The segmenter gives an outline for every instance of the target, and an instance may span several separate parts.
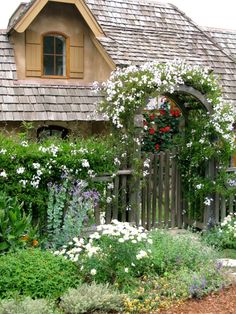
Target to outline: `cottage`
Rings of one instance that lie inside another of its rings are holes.
[[[193,64],[208,66],[220,77],[223,91],[223,97],[236,105],[236,31],[232,31],[217,29],[201,28],[176,7],[170,4],[140,0],[31,0],[31,2],[20,4],[10,19],[8,29],[0,32],[0,126],[2,130],[18,132],[22,121],[29,121],[34,125],[33,136],[58,135],[62,137],[70,133],[81,135],[99,134],[105,130],[107,123],[102,116],[96,113],[96,104],[102,99],[93,93],[92,85],[94,81],[104,82],[117,66],[126,66],[132,64],[139,65],[147,61],[157,60],[163,62],[177,58],[182,58]]]

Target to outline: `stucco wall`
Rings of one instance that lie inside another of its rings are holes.
[[[79,83],[90,83],[94,81],[104,81],[110,76],[111,69],[103,57],[92,42],[91,37],[91,32],[83,18],[74,5],[53,2],[49,2],[43,9],[31,24],[28,29],[38,33],[40,36],[44,33],[49,32],[60,32],[65,34],[69,37],[75,36],[82,30],[84,34],[84,75],[83,79],[70,79],[71,81],[75,81]],[[14,48],[16,61],[18,79],[28,79],[32,80],[32,78],[26,78],[25,73],[25,33],[22,34],[13,31],[11,39],[14,44]],[[40,78],[33,79],[41,81],[46,79]]]
[[[32,139],[37,139],[37,130],[41,127],[54,126],[52,125],[63,127],[69,130],[69,136],[71,137],[75,136],[76,137],[82,137],[86,138],[86,137],[99,135],[99,136],[108,134],[110,129],[108,123],[103,121],[99,122],[77,121],[64,122],[60,121],[46,121],[42,122],[32,122],[32,129],[30,130],[30,134]],[[21,122],[0,122],[0,129],[2,133],[10,135],[16,135],[20,133],[25,131],[23,127]]]

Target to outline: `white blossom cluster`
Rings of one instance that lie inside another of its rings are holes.
[[[134,245],[140,243],[138,242],[143,242],[147,243],[152,244],[152,239],[148,235],[148,234],[143,227],[136,228],[132,226],[126,222],[120,222],[117,220],[113,220],[111,224],[99,225],[96,232],[95,232],[90,235],[88,241],[83,238],[75,238],[65,246],[59,251],[55,251],[54,254],[63,256],[67,259],[77,262],[82,254],[90,258],[97,254],[106,254],[106,252],[103,252],[103,248],[99,246],[99,239],[104,236],[109,237],[116,241],[121,245],[128,241]],[[150,251],[148,250],[141,249],[137,250],[136,259],[137,261],[144,258],[148,258]],[[128,272],[128,268],[127,266],[126,272]]]
[[[221,232],[225,232],[232,235],[234,239],[235,237],[236,239],[236,213],[232,213],[227,216],[226,216],[221,224],[221,229],[219,230],[220,234]]]
[[[209,68],[196,65],[191,65],[182,60],[174,60],[166,63],[149,62],[139,67],[133,65],[126,68],[119,68],[112,73],[108,81],[103,83],[101,87],[97,84],[94,85],[96,90],[101,90],[105,92],[106,105],[103,111],[118,129],[124,127],[124,115],[134,114],[137,109],[142,108],[146,105],[145,99],[153,93],[163,94],[168,93],[172,93],[181,85],[185,84],[194,86],[195,84],[209,88],[208,99],[208,103],[213,105],[214,112],[209,121],[218,134],[222,136],[228,142],[233,145],[233,132],[231,132],[234,119],[232,108],[225,110],[226,106],[220,97],[216,96],[219,90],[216,78],[210,73]],[[201,142],[204,143],[204,137]],[[192,143],[188,143],[189,147]]]

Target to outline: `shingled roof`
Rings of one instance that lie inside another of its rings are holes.
[[[5,31],[1,31],[0,34],[0,115],[0,121],[63,121],[86,120],[90,121],[95,120],[103,120],[101,115],[96,114],[96,104],[101,101],[101,98],[94,94],[92,86],[83,87],[76,85],[54,85],[47,83],[37,83],[26,80],[22,81],[18,81],[17,79],[13,48]]]
[[[229,54],[236,60],[236,30],[223,29],[219,28],[210,28],[204,27],[205,31],[208,32],[211,37]]]
[[[135,1],[129,0],[84,0],[87,4],[106,36],[97,38],[110,56],[117,66],[135,64],[139,65],[145,62],[154,60],[166,62],[175,58],[181,58],[193,64],[198,64],[212,68],[216,74],[221,77],[224,98],[230,100],[236,105],[236,63],[234,57],[235,51],[231,44],[227,44],[229,36],[221,35],[221,40],[216,40],[216,32],[202,29],[177,8],[170,4],[140,0]],[[72,86],[68,85],[58,86],[38,83],[34,84],[27,81],[17,81],[13,50],[5,32],[0,34],[0,59],[2,87],[0,91],[0,101],[1,105],[0,120],[98,120],[102,118],[94,114],[95,104],[100,99],[92,93],[91,87]],[[21,8],[10,21],[8,31],[10,31],[33,4],[34,0]],[[222,46],[224,39],[228,49]]]
[[[140,64],[147,61],[156,60],[163,62],[177,58],[181,58],[193,64],[199,64],[204,66],[208,66],[214,70],[215,74],[220,76],[225,99],[230,100],[236,105],[236,63],[232,56],[226,51],[206,32],[196,24],[174,5],[157,2],[152,2],[141,0],[136,1],[128,0],[86,0],[86,2],[104,31],[107,37],[99,38],[100,41],[117,65]]]

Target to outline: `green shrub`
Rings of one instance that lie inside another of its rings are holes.
[[[99,284],[92,283],[91,285],[83,284],[79,288],[75,289],[71,289],[62,296],[60,306],[66,313],[71,314],[76,314],[92,312],[97,311],[106,311],[108,312],[113,311],[118,311],[122,310],[123,306],[123,295],[121,294],[113,288],[107,285]]]
[[[53,183],[62,184],[65,175],[73,176],[73,179],[88,180],[89,189],[94,188],[103,191],[105,183],[96,183],[91,179],[95,174],[112,173],[118,169],[114,163],[114,159],[117,154],[117,150],[115,145],[111,145],[109,139],[95,138],[90,138],[85,140],[81,138],[73,141],[50,139],[42,143],[22,141],[20,139],[7,137],[0,134],[0,184],[3,190],[10,196],[17,196],[20,202],[24,202],[24,209],[27,210],[31,209],[34,220],[40,219],[42,227],[45,227],[47,205],[49,191],[48,190],[48,184]]]
[[[16,197],[10,197],[6,195],[7,194],[0,190],[0,252],[25,246],[28,244],[32,244],[37,240],[34,238],[36,235],[36,229],[32,228],[31,221],[31,216],[25,214],[23,210]]]
[[[28,297],[21,301],[13,300],[4,300],[0,302],[0,314],[53,314],[60,313],[55,310],[54,310],[52,305],[47,301],[43,299],[32,300],[32,299]]]
[[[112,224],[98,226],[97,230],[101,233],[96,232],[90,235],[88,239],[84,239],[74,238],[65,249],[53,253],[57,255],[63,255],[67,258],[77,263],[81,272],[81,276],[85,282],[90,282],[94,280],[98,283],[106,283],[115,284],[121,288],[128,290],[137,284],[136,279],[152,271],[151,262],[151,256],[149,252],[150,240],[147,234],[142,227],[136,228],[129,225],[129,223],[122,223],[114,220]]]
[[[216,226],[209,230],[204,231],[202,234],[202,238],[203,242],[204,242],[219,249],[235,249],[236,251],[236,213],[232,214],[229,214],[220,225],[221,226]]]
[[[30,249],[26,250],[21,250],[14,253],[10,253],[5,255],[0,258],[0,298],[4,298],[13,296],[16,294],[27,296],[34,298],[57,298],[63,294],[69,287],[75,287],[79,284],[78,271],[76,266],[72,262],[68,261],[61,257],[55,257],[52,253],[39,250],[40,249]]]
[[[182,268],[187,268],[191,270],[197,270],[201,266],[216,262],[217,254],[214,250],[207,246],[201,243],[199,238],[194,234],[190,232],[183,234],[173,236],[166,231],[156,230],[151,233],[151,237],[153,241],[152,254],[154,267],[159,275],[162,275],[167,272],[172,272]]]

